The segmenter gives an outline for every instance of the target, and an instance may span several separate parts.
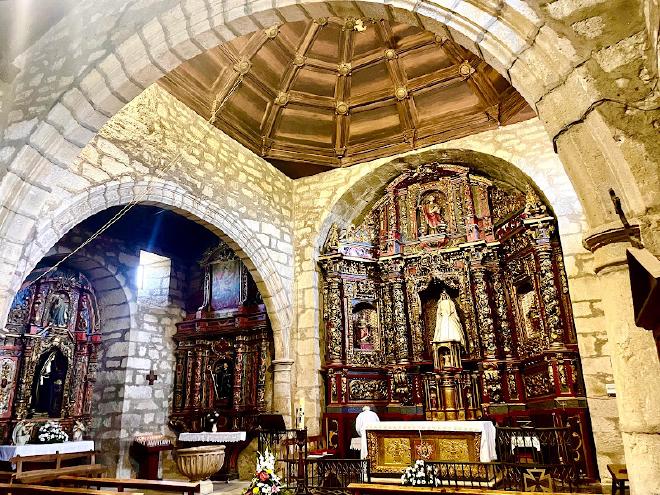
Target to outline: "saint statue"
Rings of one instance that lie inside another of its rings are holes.
[[[68,310],[68,305],[61,295],[55,295],[52,302],[49,312],[49,323],[57,327],[64,327],[67,325],[69,317]]]
[[[435,329],[432,342],[460,342],[464,348],[466,344],[462,327],[454,301],[450,297],[444,289],[440,296],[437,307],[436,316]]]
[[[215,375],[212,375],[216,394],[217,399],[226,399],[231,398],[233,386],[233,374],[228,362],[224,361],[221,365],[216,368]]]
[[[433,234],[437,234],[441,225],[444,225],[443,210],[439,202],[437,194],[431,194],[424,202],[422,209],[428,228],[427,234],[431,235]]]
[[[12,434],[12,439],[15,446],[24,445],[28,443],[31,437],[32,429],[33,428],[26,423],[27,422],[21,421],[14,427]]]

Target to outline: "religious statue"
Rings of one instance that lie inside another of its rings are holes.
[[[12,440],[15,445],[24,445],[28,443],[31,437],[32,427],[25,422],[21,420],[14,428],[12,434]]]
[[[49,312],[49,323],[54,326],[59,327],[64,327],[67,325],[69,318],[68,305],[64,299],[62,295],[57,294],[54,297],[51,304]]]
[[[422,206],[422,211],[428,227],[426,234],[431,235],[441,233],[441,227],[445,225],[445,221],[443,215],[443,209],[439,200],[439,194],[434,193],[427,196],[424,200]]]
[[[441,342],[460,342],[464,348],[466,344],[464,334],[455,303],[444,289],[437,304],[435,328],[432,343]]]
[[[76,421],[73,427],[73,431],[72,438],[73,441],[82,441],[83,439],[84,433],[86,432],[86,428],[83,422],[79,420],[77,421]]]
[[[221,399],[226,399],[231,398],[233,386],[233,374],[228,362],[224,361],[221,365],[217,366],[215,372],[212,376],[214,382],[214,386],[216,394],[216,398]]]

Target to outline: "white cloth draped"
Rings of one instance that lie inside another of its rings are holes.
[[[246,440],[246,431],[229,431],[227,432],[209,432],[187,433],[181,433],[178,438],[180,442],[196,442],[219,443],[228,443],[244,441]]]
[[[385,421],[377,423],[371,423],[365,426],[364,430],[361,436],[362,440],[361,458],[367,458],[367,431],[381,430],[388,431],[409,431],[470,432],[481,433],[480,454],[480,462],[489,462],[497,460],[497,456],[495,442],[496,430],[493,424],[489,421]]]
[[[93,451],[95,447],[94,441],[72,441],[63,443],[43,444],[9,445],[0,445],[0,461],[8,461],[13,457],[18,455],[22,456],[39,455],[47,455],[59,453],[72,453]]]

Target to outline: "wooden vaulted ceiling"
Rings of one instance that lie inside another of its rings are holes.
[[[535,113],[511,85],[480,58],[453,42],[416,27],[384,20],[325,18],[283,24],[240,37],[227,44],[212,49],[183,64],[159,81],[161,85],[205,119],[215,115],[215,126],[293,177],[311,175],[332,167],[346,166],[411,150],[531,118]]]

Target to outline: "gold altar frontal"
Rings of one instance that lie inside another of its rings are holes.
[[[372,474],[401,474],[402,470],[409,466],[416,460],[455,462],[479,462],[480,456],[481,432],[471,432],[421,431],[414,430],[406,431],[389,431],[369,430],[366,434],[367,438],[368,454]]]

